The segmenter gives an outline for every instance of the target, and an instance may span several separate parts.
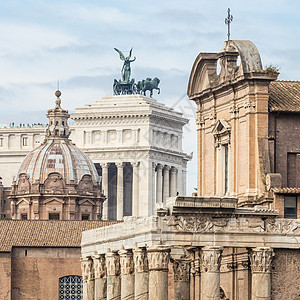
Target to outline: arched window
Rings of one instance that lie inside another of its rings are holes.
[[[68,275],[70,276],[66,276],[59,278],[59,300],[67,300],[72,299],[76,300],[78,299],[82,299],[82,278],[81,276],[73,275]]]

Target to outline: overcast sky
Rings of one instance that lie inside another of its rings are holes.
[[[54,104],[54,93],[59,79],[62,93],[62,106],[72,112],[75,108],[112,94],[113,78],[120,78],[120,71],[122,64],[113,47],[126,51],[133,47],[133,55],[138,58],[132,65],[132,77],[139,79],[156,76],[160,78],[161,94],[155,97],[160,101],[181,111],[191,120],[185,131],[184,150],[188,153],[192,151],[196,152],[196,135],[194,121],[194,105],[186,99],[186,92],[190,69],[199,52],[217,52],[222,48],[227,32],[224,21],[229,6],[234,17],[232,25],[232,39],[248,39],[254,42],[260,52],[264,66],[271,63],[280,67],[280,80],[300,80],[300,40],[299,36],[300,22],[300,2],[296,0],[292,1],[273,0],[231,1],[212,0],[118,1],[99,1],[53,0],[49,1],[12,0],[0,2],[0,123],[11,123],[46,122],[45,111]],[[196,156],[189,164],[188,177],[188,193],[191,193],[196,185]]]

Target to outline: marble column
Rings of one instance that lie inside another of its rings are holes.
[[[156,163],[152,162],[152,174],[151,172],[152,178],[152,206],[151,204],[152,210],[152,215],[153,215],[155,211],[156,199],[156,182],[155,178],[156,180],[155,164]]]
[[[200,258],[201,265],[200,270],[201,268],[201,300],[220,300],[220,268],[222,251],[222,247],[216,247],[212,246],[210,247],[205,247],[201,249],[201,260]]]
[[[142,249],[138,248],[133,250],[134,265],[135,271],[135,300],[148,300],[149,290],[149,281],[148,264],[147,253],[145,249]]]
[[[156,168],[157,172],[157,176],[156,193],[156,202],[160,204],[161,204],[163,200],[162,195],[162,172],[163,166],[161,164],[157,164]]]
[[[170,196],[170,180],[169,175],[170,171],[170,167],[166,165],[163,170],[164,174],[163,179],[163,202],[166,203],[166,199]]]
[[[106,197],[106,199],[103,204],[103,208],[102,219],[107,220],[108,218],[108,173],[109,163],[103,163],[101,164],[102,172],[102,191],[103,193]]]
[[[124,191],[123,182],[124,184],[123,177],[123,170],[124,164],[122,163],[116,163],[117,169],[117,220],[121,220],[123,219],[124,203]]]
[[[133,170],[133,174],[132,191],[132,216],[139,216],[139,162],[133,162],[135,163],[131,163]]]
[[[168,299],[168,266],[170,253],[170,249],[166,247],[162,246],[156,246],[148,248],[148,254],[147,252],[148,257],[149,269],[149,299],[162,300]]]
[[[250,253],[250,257],[252,277],[252,300],[271,300],[271,265],[272,259],[274,255],[272,248],[266,247],[260,247],[251,249]]]
[[[106,260],[107,280],[107,300],[120,300],[121,298],[121,290],[120,265],[119,256],[118,254],[114,252],[108,251],[105,256]]]
[[[186,260],[182,259],[178,260],[176,258],[173,262],[174,278],[174,299],[177,300],[190,300],[190,280],[189,282],[190,276],[190,260]]]
[[[171,167],[170,174],[170,196],[173,197],[177,195],[177,169],[175,167]]]
[[[117,253],[119,253],[120,259],[121,281],[121,299],[124,300],[134,300],[134,271],[133,258],[133,254],[131,251],[127,250],[121,250]]]
[[[81,258],[81,268],[82,272],[83,288],[83,300],[94,300],[94,275],[93,262],[91,258],[89,257],[84,257],[86,258]]]
[[[106,274],[105,255],[103,254],[101,255],[96,255],[91,258],[93,258],[94,272],[95,277],[94,292],[94,300],[102,300],[106,299],[106,292],[107,288],[106,281]]]

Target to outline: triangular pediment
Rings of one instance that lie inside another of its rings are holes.
[[[86,198],[81,200],[77,203],[80,205],[84,204],[87,205],[95,205],[95,202],[93,200]]]
[[[30,205],[30,200],[23,198],[19,200],[16,202],[16,205],[20,206],[18,205],[22,204],[25,204]]]
[[[53,202],[57,202],[61,204],[64,204],[65,203],[64,200],[63,200],[59,198],[53,197],[54,198],[50,198],[43,201],[44,204],[47,204]]]
[[[231,128],[229,124],[223,119],[219,119],[216,123],[214,127],[212,133],[214,134],[212,135],[217,135],[229,133]]]

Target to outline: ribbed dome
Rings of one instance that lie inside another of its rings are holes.
[[[45,143],[30,152],[23,161],[18,171],[16,178],[18,179],[20,175],[24,173],[27,174],[29,180],[33,183],[38,183],[43,184],[48,177],[49,174],[54,173],[60,173],[65,181],[66,184],[78,184],[84,175],[91,175],[94,186],[99,183],[99,177],[93,162],[80,150],[69,141],[61,139],[48,139]]]
[[[69,140],[70,130],[68,124],[68,120],[69,116],[68,111],[61,108],[60,91],[56,91],[55,96],[56,94],[55,108],[48,110],[47,115],[49,123],[46,133],[46,138],[44,143],[32,151],[26,156],[19,169],[16,178],[17,182],[23,173],[26,177],[33,185],[34,183],[43,184],[51,173],[59,173],[64,181],[65,184],[77,185],[82,180],[84,175],[90,175],[94,186],[99,185],[99,177],[93,162]]]

